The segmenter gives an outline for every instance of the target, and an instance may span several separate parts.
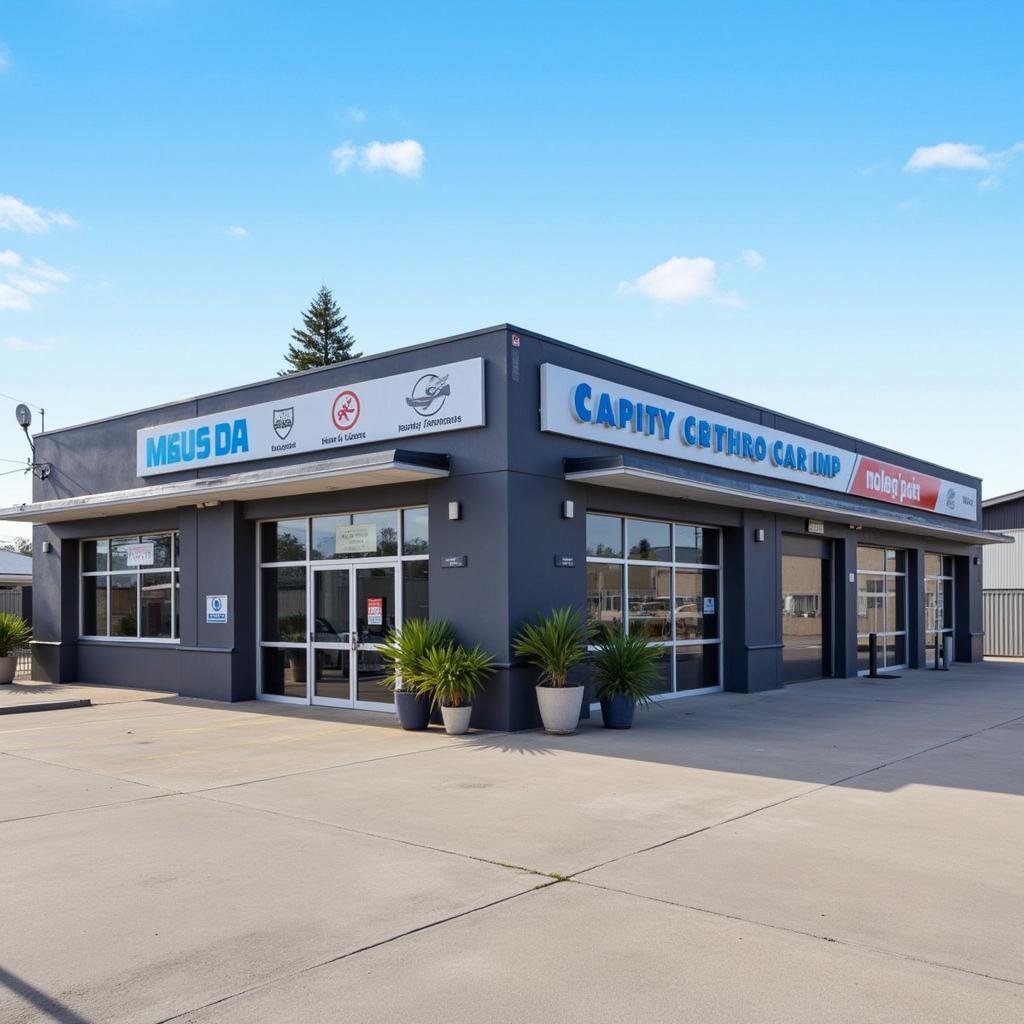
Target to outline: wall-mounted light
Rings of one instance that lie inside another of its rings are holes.
[[[42,553],[46,554],[50,553],[52,549],[52,545],[50,541],[43,541],[41,545],[41,549]]]
[[[196,506],[197,509],[206,509],[218,507],[221,501],[213,500],[212,501],[208,501],[197,503]]]
[[[570,519],[574,518],[574,502],[571,500],[564,500],[561,504],[561,515],[563,519]]]
[[[460,501],[450,501],[448,504],[448,519],[451,521],[457,521],[462,519],[462,506]]]
[[[765,531],[762,527],[754,530],[753,537],[754,535],[754,542],[761,543],[765,541]]]
[[[977,566],[981,565],[982,561],[981,556],[973,556],[973,565]]]

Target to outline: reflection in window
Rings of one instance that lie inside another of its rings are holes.
[[[85,540],[80,545],[81,577],[80,601],[81,635],[85,637],[168,640],[179,638],[177,596],[179,592],[178,532],[154,532],[147,534]]]
[[[586,608],[589,623],[599,630],[624,628],[629,632],[640,632],[666,649],[660,666],[660,692],[715,688],[721,686],[719,668],[721,645],[719,578],[720,532],[714,528],[588,513],[586,524],[587,571]]]
[[[857,603],[858,669],[865,672],[869,666],[870,634],[877,634],[878,667],[889,668],[906,665],[907,582],[905,572],[907,552],[899,549],[886,549],[865,545],[857,545]]]

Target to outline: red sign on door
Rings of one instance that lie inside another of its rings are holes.
[[[372,598],[367,598],[367,626],[379,626],[383,625],[383,598]]]

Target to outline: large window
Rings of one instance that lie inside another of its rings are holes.
[[[81,541],[80,635],[85,638],[175,640],[179,638],[179,539],[177,531],[152,533]]]
[[[720,535],[717,529],[660,521],[587,513],[587,615],[597,630],[623,629],[629,632],[641,631],[663,649],[657,693],[667,694],[719,688],[721,684],[720,561]]]
[[[857,551],[858,601],[857,605],[858,669],[862,672],[869,670],[869,638],[872,633],[877,635],[878,667],[883,668],[905,667],[907,663],[907,595],[906,576],[907,554],[904,550],[859,545]]]
[[[350,696],[350,673],[358,672],[363,698],[369,691],[368,663],[372,654],[366,645],[380,640],[388,628],[412,617],[428,618],[428,515],[425,506],[266,521],[259,524],[260,592],[260,692],[264,695],[305,700],[310,697],[309,668],[313,668],[312,697],[326,695],[324,659],[332,658],[336,695]],[[370,569],[359,570],[350,587],[341,566],[358,566],[383,559],[396,565],[381,596],[365,590],[371,584]],[[311,633],[316,640],[351,644],[356,653],[353,669],[349,651],[316,651],[311,661],[308,652]],[[379,615],[379,622],[369,622],[370,614]],[[334,563],[339,571],[325,573]],[[355,626],[341,625],[351,619]]]
[[[954,622],[953,574],[953,556],[927,552],[925,556],[924,586],[926,653],[926,666],[935,667],[935,643],[938,636],[940,645],[944,642],[944,636],[953,634]]]

